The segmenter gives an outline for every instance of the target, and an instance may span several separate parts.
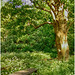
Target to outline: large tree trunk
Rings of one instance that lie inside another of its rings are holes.
[[[64,5],[63,4],[59,2],[59,0],[58,1],[58,2],[55,0],[56,1],[55,6],[55,11],[56,15],[53,17],[55,17],[54,20],[54,25],[53,23],[55,33],[56,35],[56,44],[58,55],[58,59],[61,60],[59,59],[67,60],[69,56],[69,47],[67,37],[67,31],[68,33],[67,28],[68,14],[68,9],[66,9],[68,8],[64,9]]]
[[[63,6],[61,4],[59,8],[62,7],[61,9],[57,11],[58,15],[57,13],[56,18],[54,22],[54,29],[56,36],[56,44],[58,55],[58,59],[62,59],[67,60],[69,56],[69,49],[67,37],[67,31],[68,33],[67,28],[67,22],[68,18],[67,20],[68,11],[65,15],[64,11],[65,13],[67,9],[65,11],[63,10]],[[63,15],[63,13],[64,13],[64,14]],[[66,17],[65,18],[65,16],[66,16]]]
[[[67,60],[69,56],[69,48],[67,38],[67,32],[64,32],[62,27],[61,31],[59,28],[58,31],[55,32],[56,36],[56,44],[58,55],[58,59],[61,60],[59,59]],[[56,29],[56,28],[55,27],[55,29]]]

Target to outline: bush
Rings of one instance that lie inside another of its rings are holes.
[[[3,52],[12,52],[16,50],[16,42],[15,44],[17,37],[13,36],[9,36],[4,40],[6,41],[2,41],[1,46],[2,49],[0,50]]]

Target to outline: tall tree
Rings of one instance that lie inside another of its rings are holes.
[[[73,5],[74,1],[72,0],[30,0],[33,4],[33,8],[31,3],[29,6],[25,6],[24,8],[25,3],[24,6],[21,1],[22,0],[10,0],[10,2],[7,2],[3,8],[2,9],[3,12],[1,13],[3,14],[2,17],[4,17],[0,19],[2,19],[2,27],[6,29],[6,28],[9,29],[11,28],[13,32],[10,34],[15,34],[20,35],[16,33],[20,33],[23,28],[24,30],[25,23],[28,26],[33,25],[35,29],[36,29],[46,24],[46,25],[49,24],[53,25],[56,36],[56,44],[58,55],[58,59],[65,59],[67,60],[69,56],[69,47],[68,43],[67,38],[68,31],[73,22],[73,13],[71,12],[75,11],[73,9],[74,3]],[[46,11],[41,13],[40,18],[40,21],[38,21],[38,14],[35,11],[36,9],[44,11]],[[37,26],[33,24],[37,24],[35,23],[39,22],[40,25]],[[43,14],[42,13],[46,13],[45,15],[43,16],[42,16]],[[34,11],[34,6],[36,8]],[[7,16],[9,17],[7,20]],[[44,21],[41,20],[45,19],[44,20]],[[8,33],[7,31],[6,35]],[[37,16],[34,15],[36,14]],[[49,18],[48,20],[46,19]],[[4,34],[4,29],[3,32]],[[22,32],[24,32],[23,30]],[[49,12],[47,13],[46,12]],[[43,22],[45,23],[42,23]],[[13,29],[14,28],[16,29]]]
[[[58,58],[59,60],[62,59],[67,60],[69,57],[69,47],[67,38],[67,34],[69,29],[73,22],[73,19],[72,21],[70,17],[69,16],[70,5],[71,7],[70,3],[74,1],[68,0],[29,0],[34,4],[35,8],[48,12],[49,14],[50,12],[51,17],[52,15],[53,21],[54,22],[46,22],[42,24],[41,24],[38,26],[33,25],[35,29],[36,29],[44,25],[45,24],[52,24],[54,28],[54,31],[56,35],[56,41],[55,39],[58,54]]]

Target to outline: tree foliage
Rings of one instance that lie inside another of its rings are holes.
[[[46,0],[31,0],[31,2],[35,3],[31,6],[32,5],[23,5],[23,2],[20,0],[16,1],[18,0],[11,0],[5,4],[6,5],[1,8],[2,13],[1,11],[2,19],[1,17],[2,25],[2,32],[1,30],[2,34],[1,38],[2,40],[2,52],[13,51],[23,50],[24,51],[31,50],[29,51],[40,50],[47,52],[46,51],[50,52],[51,50],[49,49],[55,48],[55,37],[54,30],[52,26],[48,24],[46,24],[37,30],[34,29],[33,25],[37,26],[36,27],[40,24],[44,23],[45,22],[53,22],[52,16],[49,13],[51,8],[49,8],[49,6],[47,4],[48,1]],[[73,21],[74,11],[73,6],[74,8],[74,1],[70,0],[69,1],[65,0],[61,0],[65,5],[65,10],[68,5],[69,11],[69,16],[68,16],[70,20],[69,19],[68,25],[69,23],[69,22]],[[69,45],[70,45],[70,49],[72,52],[70,53],[73,53],[74,48],[73,47],[73,40],[70,40],[72,37],[74,40],[73,35],[73,24],[70,28],[68,35]],[[45,11],[50,10],[47,12]],[[35,7],[36,5],[36,9]],[[40,10],[39,8],[40,6]]]

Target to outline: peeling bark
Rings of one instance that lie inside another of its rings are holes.
[[[60,31],[56,32],[56,45],[58,54],[58,58],[59,60],[62,59],[67,60],[69,55],[69,48],[67,38],[67,33],[65,33],[61,30],[62,31],[58,30]]]
[[[56,9],[57,10],[57,13],[58,15],[56,16],[56,20],[54,21],[54,25],[53,25],[54,26],[54,30],[56,35],[56,47],[57,47],[57,52],[58,52],[58,58],[60,60],[61,59],[67,60],[69,56],[69,45],[68,46],[67,33],[68,31],[67,31],[67,21],[68,21],[67,15],[68,16],[68,11],[66,11],[66,14],[64,13],[63,4],[60,4],[59,9],[58,9],[58,7]],[[63,13],[64,13],[64,14]],[[66,16],[66,17],[65,17]]]

